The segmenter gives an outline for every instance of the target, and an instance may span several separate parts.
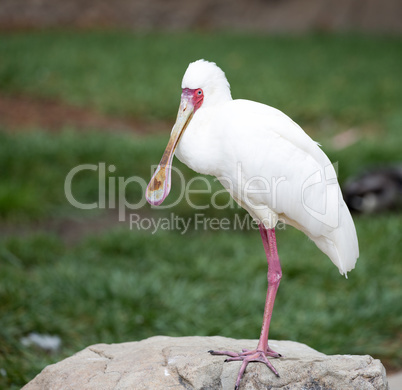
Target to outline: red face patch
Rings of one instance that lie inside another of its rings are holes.
[[[195,89],[184,88],[182,91],[182,98],[186,98],[191,101],[194,107],[194,112],[199,108],[200,108],[203,102],[204,96],[203,91],[201,88]]]

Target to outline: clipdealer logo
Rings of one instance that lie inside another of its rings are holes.
[[[66,176],[64,183],[64,190],[66,198],[71,205],[81,210],[100,209],[118,209],[118,221],[125,222],[128,217],[131,229],[151,230],[151,231],[171,229],[178,230],[183,234],[191,227],[195,229],[214,230],[245,229],[258,228],[258,223],[262,222],[268,226],[275,226],[277,221],[268,220],[272,216],[265,202],[255,201],[264,196],[270,199],[270,207],[274,210],[281,206],[280,199],[293,197],[292,202],[302,205],[304,211],[316,220],[334,228],[338,227],[339,219],[339,209],[329,208],[328,204],[340,204],[336,201],[341,195],[338,187],[336,174],[337,164],[331,164],[320,170],[315,171],[301,181],[299,191],[292,189],[293,193],[289,193],[289,183],[286,177],[268,177],[258,176],[245,180],[240,162],[237,167],[237,176],[234,181],[228,177],[220,177],[212,179],[219,182],[225,187],[214,192],[210,181],[205,176],[196,176],[187,181],[181,171],[175,167],[171,168],[178,177],[174,184],[181,189],[178,196],[158,206],[150,206],[151,208],[166,209],[172,208],[184,200],[195,211],[211,208],[220,209],[238,209],[255,210],[257,215],[265,215],[262,221],[254,220],[248,215],[249,222],[242,220],[237,213],[233,221],[227,218],[210,218],[202,213],[195,213],[193,218],[184,218],[171,213],[170,217],[165,217],[157,219],[142,217],[140,211],[146,204],[145,193],[148,182],[140,176],[127,177],[114,175],[117,170],[115,165],[101,162],[97,164],[81,164],[71,169]],[[96,199],[89,203],[81,202],[73,193],[73,183],[77,175],[85,171],[93,172],[98,177],[98,194]],[[137,203],[132,203],[127,200],[127,190],[129,185],[134,186],[141,195]],[[206,194],[207,204],[195,204],[193,195]],[[324,194],[319,203],[315,200],[314,193],[318,190]],[[230,194],[226,203],[222,204],[218,197],[222,194]],[[234,198],[243,200],[240,206],[235,202]],[[126,210],[135,210],[135,213],[128,214]]]

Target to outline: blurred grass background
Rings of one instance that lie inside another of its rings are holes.
[[[198,335],[219,335],[238,338],[258,338],[266,290],[266,262],[258,231],[191,231],[183,235],[178,231],[131,230],[112,213],[113,222],[99,233],[88,229],[72,242],[53,226],[64,220],[83,221],[101,219],[108,210],[77,210],[67,202],[64,192],[64,180],[69,171],[79,164],[113,164],[117,169],[107,177],[141,177],[147,182],[151,176],[150,166],[159,162],[170,131],[169,126],[156,133],[100,132],[97,128],[80,129],[70,126],[51,132],[39,127],[11,129],[3,124],[0,133],[0,228],[2,233],[0,251],[0,388],[19,388],[45,367],[91,344],[132,341],[160,334],[175,336]],[[318,142],[333,161],[339,161],[340,183],[368,167],[398,162],[401,158],[402,94],[402,40],[396,37],[349,34],[309,34],[301,36],[268,36],[261,34],[221,33],[132,33],[120,31],[46,31],[0,34],[0,89],[3,96],[27,95],[39,99],[52,99],[109,115],[139,119],[144,123],[173,123],[178,108],[181,78],[189,62],[199,58],[213,60],[224,69],[231,85],[233,97],[259,101],[279,108],[299,123]],[[278,231],[278,243],[284,274],[274,311],[270,336],[274,339],[289,339],[305,343],[327,354],[369,354],[382,360],[389,370],[402,369],[401,213],[390,212],[379,215],[354,216],[359,238],[361,255],[356,268],[346,281],[331,263],[302,233],[290,228]],[[96,172],[86,171],[74,178],[73,194],[82,202],[96,202],[98,198],[98,178]],[[20,339],[32,332],[57,335],[62,339],[62,349],[52,354],[21,344]],[[147,218],[169,217],[172,213],[184,218],[194,218],[194,210],[182,200],[176,207],[166,210],[151,209],[147,204],[135,212]],[[238,209],[208,209],[202,211],[206,217],[234,218],[245,213]],[[335,137],[352,128],[359,141],[340,149],[334,141]],[[139,185],[127,185],[127,198],[132,203],[140,202],[144,195]],[[173,177],[172,191],[167,201],[180,195],[178,178]],[[196,204],[209,204],[211,195],[205,194],[191,198]],[[176,160],[175,164],[188,180],[196,175]],[[213,192],[222,189],[210,177]],[[230,199],[223,193],[219,199],[223,205]]]

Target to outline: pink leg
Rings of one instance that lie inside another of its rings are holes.
[[[226,355],[231,357],[224,361],[243,361],[235,385],[235,390],[238,389],[241,379],[249,362],[261,362],[267,365],[273,371],[275,375],[279,377],[279,374],[267,358],[267,356],[276,357],[282,356],[268,347],[268,340],[269,328],[275,299],[276,295],[282,275],[282,273],[276,244],[275,229],[266,229],[261,223],[259,227],[263,243],[267,258],[268,266],[268,286],[264,312],[263,321],[260,338],[256,350],[249,350],[243,349],[241,353],[225,351],[208,351],[214,355]]]
[[[272,351],[268,346],[268,340],[269,328],[276,295],[282,276],[281,267],[277,249],[275,229],[266,229],[263,225],[259,225],[259,227],[263,243],[267,258],[268,266],[268,272],[267,276],[268,280],[268,286],[264,312],[262,328],[257,350],[267,351],[269,356],[280,357],[280,355]]]

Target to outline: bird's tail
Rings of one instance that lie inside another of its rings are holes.
[[[320,237],[311,237],[316,244],[322,251],[328,255],[331,260],[338,268],[341,274],[344,274],[347,278],[347,273],[353,269],[359,256],[359,249],[356,231],[354,223],[350,213],[345,203],[342,201],[340,205],[339,216],[339,223],[338,227],[329,232],[329,234],[318,236]]]

